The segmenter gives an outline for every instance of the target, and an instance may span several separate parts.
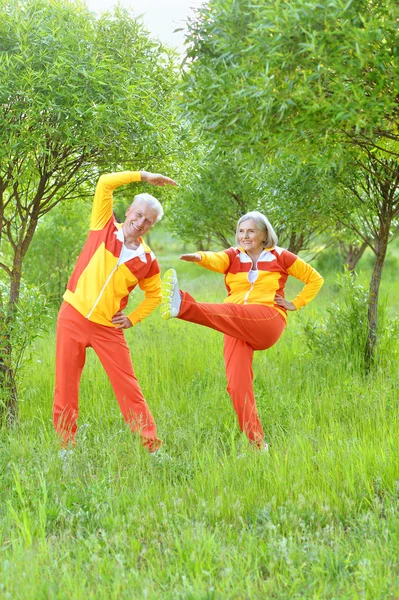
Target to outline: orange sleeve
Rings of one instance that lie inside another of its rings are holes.
[[[221,273],[225,273],[230,265],[230,259],[228,255],[225,251],[214,253],[216,252],[198,252],[201,256],[202,260],[196,264],[205,268],[209,270]]]
[[[293,301],[294,305],[298,309],[306,305],[316,296],[325,281],[318,272],[312,267],[300,258],[298,256],[291,266],[287,269],[288,273],[306,284],[305,286]]]
[[[92,209],[90,228],[92,230],[101,230],[106,224],[112,216],[113,197],[112,193],[115,188],[128,183],[141,181],[141,171],[122,171],[124,172],[105,174],[100,176],[96,188]]]
[[[137,307],[133,312],[127,315],[133,326],[135,325],[146,317],[158,307],[161,302],[161,281],[160,272],[150,277],[139,281],[139,286],[144,292],[145,298]]]

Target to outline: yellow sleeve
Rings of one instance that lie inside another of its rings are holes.
[[[324,280],[316,270],[304,261],[298,257],[297,257],[294,263],[287,269],[288,273],[306,284],[305,286],[293,301],[294,305],[298,309],[306,305],[316,296],[323,284]]]
[[[92,230],[101,230],[106,224],[112,216],[113,197],[112,193],[115,188],[128,183],[141,181],[141,172],[137,171],[122,171],[124,172],[105,174],[100,176],[96,188],[92,209],[90,228]]]
[[[151,277],[139,281],[139,286],[144,292],[145,298],[133,312],[127,315],[133,326],[135,325],[147,316],[157,308],[161,302],[161,278],[159,273]]]
[[[198,252],[201,256],[201,261],[196,264],[205,268],[209,270],[221,273],[225,273],[230,265],[230,259],[228,255],[225,251],[214,253],[216,252]]]

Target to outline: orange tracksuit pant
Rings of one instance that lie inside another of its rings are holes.
[[[78,395],[81,375],[85,362],[87,347],[92,347],[98,356],[109,378],[124,418],[134,432],[139,433],[143,444],[150,452],[158,449],[162,442],[156,437],[156,425],[135,376],[128,347],[122,330],[104,326],[90,321],[84,317],[65,301],[61,307],[57,322],[56,363],[56,380],[54,397],[53,416],[54,425],[64,442],[73,441],[77,431],[78,405]]]
[[[182,292],[182,302],[178,318],[212,328],[224,334],[224,358],[228,385],[227,390],[230,396],[237,415],[240,428],[247,436],[251,442],[262,448],[264,441],[264,434],[257,411],[253,388],[253,376],[252,363],[254,350],[263,350],[271,347],[276,343],[284,331],[286,322],[284,318],[276,309],[257,304],[240,305],[227,303],[198,303],[186,292]]]

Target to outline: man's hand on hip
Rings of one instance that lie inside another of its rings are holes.
[[[141,175],[142,181],[149,183],[153,185],[158,186],[171,185],[176,186],[177,182],[170,178],[160,174],[156,174],[144,171],[141,171]]]
[[[132,327],[133,326],[131,322],[128,317],[124,315],[122,311],[118,311],[114,316],[112,319],[112,323],[116,326],[115,329],[127,329]]]

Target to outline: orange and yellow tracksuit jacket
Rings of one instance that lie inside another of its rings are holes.
[[[223,302],[239,304],[258,304],[273,307],[286,318],[286,309],[275,304],[274,299],[276,293],[284,297],[284,289],[287,278],[291,275],[305,283],[304,287],[293,301],[297,309],[303,307],[315,297],[323,284],[323,279],[317,271],[299,257],[287,250],[276,246],[263,251],[257,261],[258,276],[255,282],[251,283],[247,277],[252,267],[252,260],[241,247],[233,247],[221,252],[200,252],[202,260],[196,264],[211,270],[225,274],[225,284],[229,295]]]
[[[123,184],[141,181],[141,173],[132,171],[101,175],[97,185],[93,204],[89,236],[78,259],[73,273],[68,282],[64,300],[73,306],[76,310],[90,321],[110,327],[114,327],[111,321],[116,312],[126,307],[129,294],[137,285],[144,291],[145,297],[141,304],[127,316],[134,325],[152,312],[161,303],[161,285],[159,264],[151,250],[140,237],[143,252],[124,263],[118,264],[123,244],[117,237],[118,230],[123,226],[116,222],[113,213],[113,190]]]

